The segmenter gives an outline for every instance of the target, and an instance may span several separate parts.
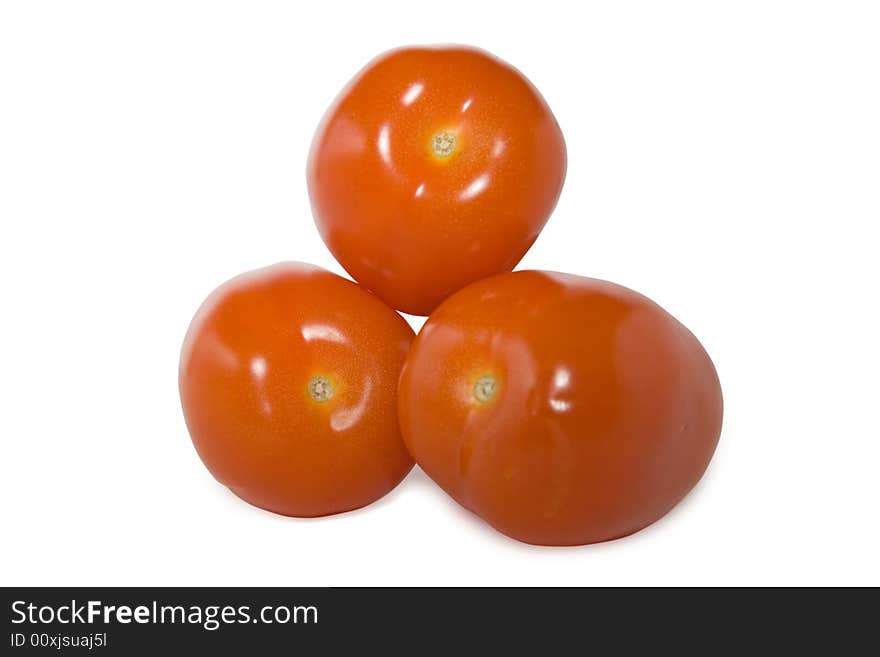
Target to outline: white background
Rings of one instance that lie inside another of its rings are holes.
[[[6,585],[681,584],[880,584],[878,380],[878,220],[880,216],[880,19],[877,3],[807,1],[531,3],[441,2],[4,2],[0,7],[0,493],[2,500],[1,583]],[[614,280],[653,297],[694,331],[718,365],[727,413],[720,446],[705,479],[671,515],[631,538],[583,548],[535,548],[506,539],[457,507],[418,470],[386,498],[362,511],[316,520],[285,519],[247,506],[214,481],[195,456],[182,419],[177,392],[177,354],[190,317],[209,290],[239,272],[285,259],[306,260],[343,273],[324,248],[310,216],[303,168],[312,132],[327,105],[349,78],[375,54],[396,45],[458,41],[486,48],[520,68],[544,94],[567,136],[568,180],[555,214],[520,267],[553,269]]]

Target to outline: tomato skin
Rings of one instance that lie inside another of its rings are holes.
[[[425,316],[448,295],[475,280],[512,269],[533,243],[556,205],[566,174],[566,150],[562,133],[547,104],[532,84],[518,71],[485,51],[459,46],[403,48],[380,55],[357,74],[330,107],[314,136],[307,166],[308,189],[317,226],[329,249],[350,275],[396,309]],[[433,138],[443,134],[454,135],[455,144],[448,156],[437,155]]]
[[[558,273],[523,271],[482,280],[449,297],[430,317],[415,340],[401,376],[399,403],[401,427],[406,445],[422,469],[451,496],[505,534],[528,543],[547,545],[580,545],[619,538],[647,526],[668,512],[701,478],[717,445],[722,421],[722,394],[714,366],[696,338],[679,322],[646,297],[613,283]],[[494,394],[487,402],[476,399],[476,382],[489,376],[495,380]]]
[[[180,359],[179,386],[185,419],[197,452],[212,475],[248,503],[288,516],[319,516],[350,510],[369,504],[395,487],[413,466],[401,440],[396,415],[396,385],[413,333],[404,319],[355,283],[319,268],[301,263],[281,263],[235,277],[215,290],[197,311],[185,338]],[[314,397],[329,394],[329,398],[317,402]]]

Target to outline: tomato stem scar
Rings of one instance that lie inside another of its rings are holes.
[[[456,144],[456,138],[454,134],[445,130],[434,135],[432,142],[432,152],[439,157],[448,157],[454,151]]]
[[[333,394],[333,387],[331,382],[326,377],[318,375],[311,378],[308,384],[308,390],[310,398],[313,400],[320,403],[329,400]]]
[[[489,401],[495,396],[496,384],[495,378],[491,375],[483,375],[475,382],[473,390],[474,397],[481,403],[485,403]]]

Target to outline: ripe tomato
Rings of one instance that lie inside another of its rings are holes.
[[[697,340],[684,326],[646,297],[611,283],[564,274],[525,271],[497,276],[474,284],[450,297],[433,313],[414,342],[402,373],[399,402],[401,427],[408,449],[425,472],[453,497],[506,535],[529,543],[551,545],[586,544],[625,536],[650,524],[670,510],[700,479],[717,445],[722,419],[722,396],[714,366]]]
[[[369,504],[395,487],[413,466],[401,440],[396,415],[396,385],[413,333],[407,323],[395,312],[354,283],[319,268],[299,263],[282,263],[235,277],[214,291],[197,311],[185,339],[180,360],[179,383],[184,415],[196,450],[209,471],[241,498],[261,508],[290,516],[318,516],[350,510]]]
[[[520,72],[486,52],[464,47],[402,48],[379,56],[355,76],[327,112],[314,137],[308,163],[308,186],[315,220],[325,242],[338,261],[356,279],[396,309],[426,316],[444,298],[474,280],[512,269],[534,242],[557,202],[566,172],[566,149],[559,126],[541,95]]]

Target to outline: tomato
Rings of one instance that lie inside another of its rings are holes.
[[[245,501],[276,513],[293,516],[319,516],[350,510],[369,504],[395,487],[413,466],[401,440],[396,415],[396,385],[413,333],[400,315],[354,283],[320,268],[300,263],[283,263],[234,277],[212,293],[197,312],[184,341],[179,368],[180,393],[186,422],[197,452],[212,475]]]
[[[357,74],[331,106],[314,136],[307,168],[308,186],[315,221],[326,244],[343,267],[358,281],[396,309],[425,316],[444,298],[474,280],[512,269],[534,242],[557,202],[566,172],[566,149],[559,126],[541,95],[521,73],[488,53],[467,47],[417,47],[394,50],[378,57]]]
[[[719,439],[722,416],[722,395],[714,366],[698,341],[683,325],[646,297],[613,283],[558,273],[526,271],[504,274],[471,285],[446,300],[427,321],[412,346],[402,374],[399,399],[401,427],[406,445],[422,469],[456,500],[507,535],[532,544],[573,545],[609,540],[631,534],[663,516],[695,485],[705,471]]]

